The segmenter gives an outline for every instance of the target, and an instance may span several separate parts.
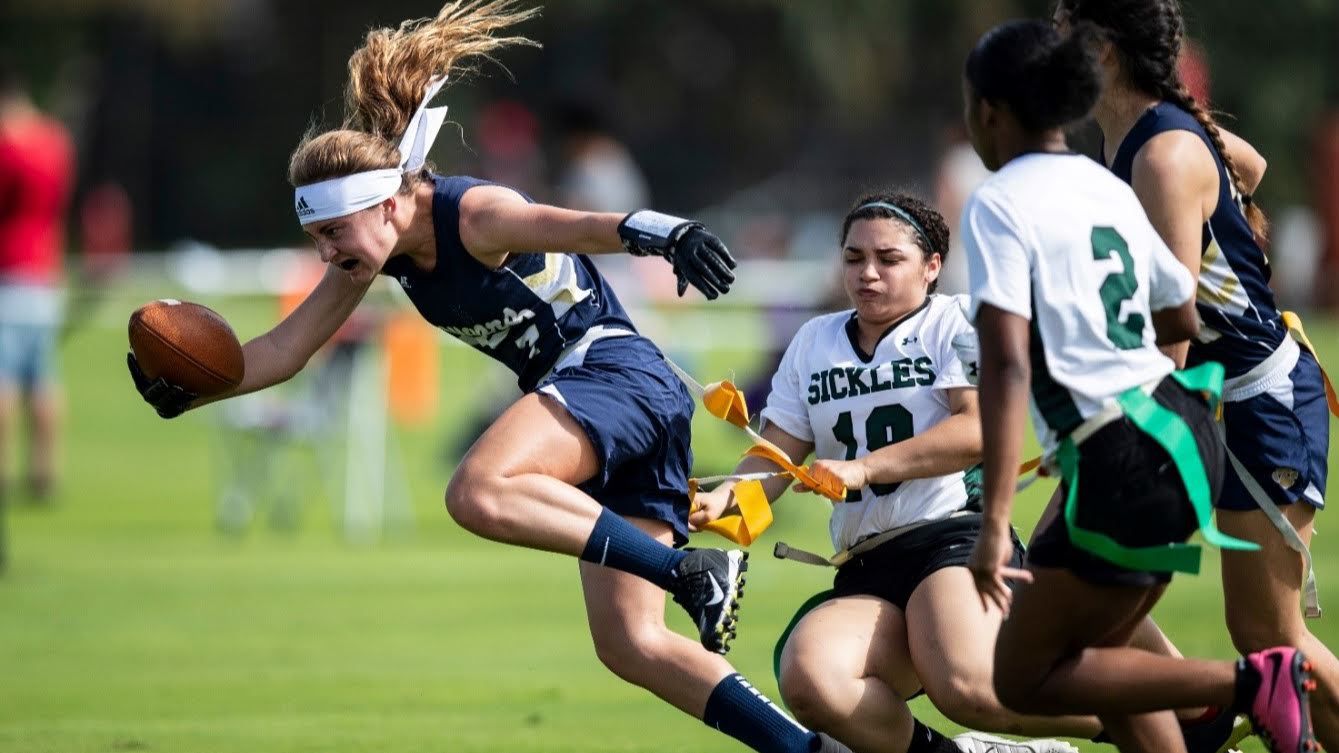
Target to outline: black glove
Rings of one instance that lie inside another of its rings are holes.
[[[641,210],[629,214],[619,225],[618,231],[626,250],[631,254],[641,256],[658,255],[667,259],[672,265],[678,280],[678,295],[683,296],[690,284],[709,299],[714,299],[728,291],[735,278],[732,271],[737,265],[723,242],[699,223],[647,210]]]
[[[171,384],[161,377],[150,380],[140,367],[133,353],[127,353],[127,364],[136,388],[147,403],[154,407],[159,416],[166,419],[174,418],[184,412],[198,396],[180,387]]]

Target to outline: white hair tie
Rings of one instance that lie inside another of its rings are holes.
[[[295,188],[295,210],[300,225],[345,216],[377,204],[396,194],[402,183],[402,174],[420,169],[426,162],[427,154],[435,140],[446,117],[448,106],[428,107],[429,103],[441,89],[447,80],[444,75],[429,80],[424,97],[408,124],[398,146],[401,158],[399,167],[360,172]]]

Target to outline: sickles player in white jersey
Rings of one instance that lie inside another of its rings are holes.
[[[1096,718],[1024,717],[1002,708],[991,688],[992,650],[1003,612],[981,609],[965,562],[982,524],[963,471],[979,462],[981,449],[976,391],[953,348],[953,338],[971,330],[958,298],[932,294],[950,238],[942,216],[921,201],[908,195],[879,193],[862,197],[845,217],[839,238],[843,283],[853,309],[812,319],[797,332],[776,372],[763,416],[762,434],[799,462],[814,454],[813,474],[840,479],[849,490],[847,501],[833,506],[830,531],[834,549],[855,552],[836,572],[833,589],[807,602],[781,640],[778,679],[784,700],[802,723],[829,733],[860,753],[1070,751],[1071,745],[1055,740],[1011,741],[971,732],[950,740],[913,718],[905,700],[923,692],[953,721],[973,729],[1028,735],[1058,735],[1091,738],[1100,730]],[[699,527],[732,506],[732,483],[698,495],[699,509],[689,520]],[[774,470],[769,461],[749,457],[740,464],[739,473]],[[787,488],[783,478],[764,483],[770,500]],[[1015,563],[1021,561],[1021,546],[1014,540]]]
[[[1195,376],[1211,386],[1216,363],[1194,372],[1173,374],[1175,364],[1156,347],[1195,336],[1194,281],[1155,231],[1131,189],[1092,160],[1068,151],[1063,128],[1089,113],[1102,86],[1092,25],[1076,24],[1065,39],[1046,22],[1022,21],[1003,24],[984,35],[967,58],[965,77],[966,120],[973,145],[995,175],[972,195],[961,222],[971,281],[971,313],[980,337],[980,387],[985,476],[985,524],[969,563],[985,606],[1011,610],[995,647],[994,684],[1001,700],[1015,711],[1040,714],[1096,713],[1121,751],[1183,753],[1187,749],[1172,709],[1215,706],[1246,712],[1271,750],[1298,753],[1314,749],[1307,702],[1309,665],[1295,647],[1273,647],[1232,662],[1170,658],[1129,645],[1131,634],[1166,588],[1173,571],[1194,572],[1199,554],[1183,544],[1197,528],[1222,546],[1251,546],[1225,537],[1211,525],[1210,507],[1221,486],[1223,452]],[[1028,570],[1013,567],[1010,513],[1029,406],[1035,431],[1064,474],[1065,514],[1042,522],[1028,552]],[[1006,578],[1023,582],[1011,595]]]

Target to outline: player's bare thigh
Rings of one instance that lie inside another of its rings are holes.
[[[878,597],[861,595],[837,598],[823,603],[804,616],[791,634],[784,648],[781,663],[781,682],[783,694],[796,690],[795,683],[839,683],[876,676],[901,698],[909,698],[920,690],[920,682],[909,658],[905,617],[898,607]],[[788,679],[793,687],[787,689]]]
[[[535,392],[519,399],[494,421],[463,458],[457,473],[478,474],[506,477],[530,473],[544,475],[575,486],[595,476],[600,470],[600,463],[595,450],[585,432],[572,416],[555,401]]]

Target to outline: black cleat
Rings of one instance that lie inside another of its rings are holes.
[[[1225,753],[1237,747],[1241,740],[1250,734],[1248,722],[1229,709],[1219,709],[1217,715],[1206,721],[1197,720],[1192,722],[1179,721],[1188,753]]]
[[[674,600],[686,610],[698,628],[702,645],[708,650],[720,654],[727,654],[731,640],[735,637],[739,602],[745,580],[748,554],[740,550],[688,549],[685,557],[676,569],[674,586],[669,590]]]

